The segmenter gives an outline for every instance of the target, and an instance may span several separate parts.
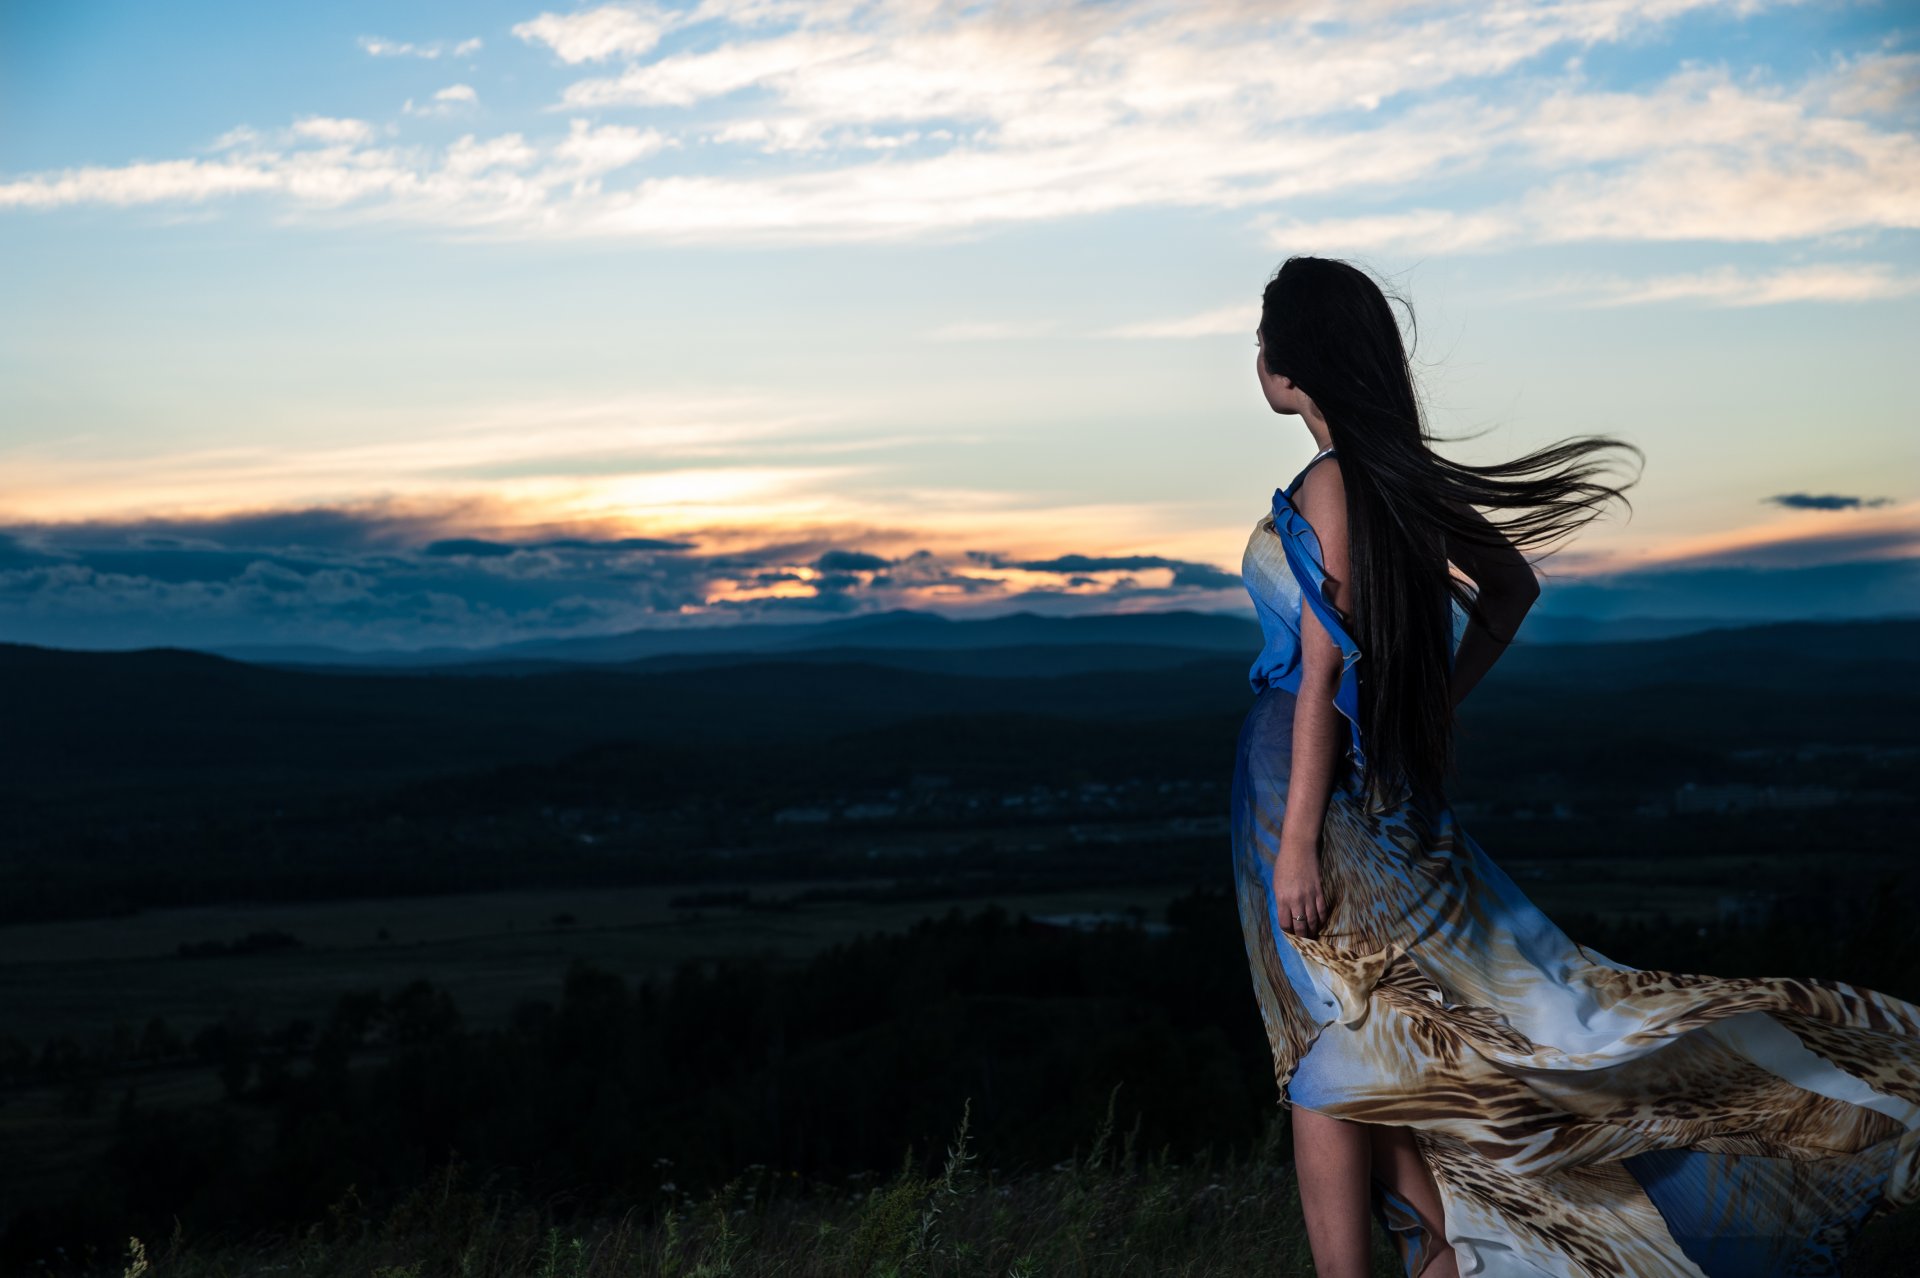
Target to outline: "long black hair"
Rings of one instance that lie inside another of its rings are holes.
[[[1361,653],[1360,716],[1369,791],[1378,802],[1397,779],[1436,792],[1456,770],[1448,654],[1453,638],[1452,603],[1492,634],[1473,587],[1449,571],[1449,541],[1485,544],[1497,533],[1521,553],[1564,537],[1596,517],[1610,498],[1624,501],[1624,487],[1595,482],[1605,468],[1590,459],[1610,449],[1643,450],[1608,436],[1576,436],[1509,461],[1476,467],[1437,455],[1387,292],[1368,272],[1338,259],[1296,255],[1286,260],[1264,288],[1260,327],[1267,371],[1290,379],[1324,414],[1346,493],[1351,587],[1346,613]],[[1514,515],[1475,518],[1459,504]]]

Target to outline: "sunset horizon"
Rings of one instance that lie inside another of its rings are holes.
[[[1626,3],[1502,20],[1473,6],[1386,5],[1378,22],[1308,8],[1256,19],[1234,6],[1054,8],[957,20],[937,7],[756,3],[422,6],[403,25],[374,5],[275,15],[209,3],[187,22],[125,4],[85,22],[64,5],[17,5],[1,23],[0,235],[10,261],[0,390],[0,640],[89,648],[306,643],[393,650],[914,609],[961,618],[1185,610],[1250,615],[1237,561],[1248,531],[1314,448],[1300,420],[1269,413],[1251,371],[1262,285],[1288,255],[1340,256],[1388,280],[1418,318],[1413,363],[1441,454],[1470,463],[1513,457],[1574,435],[1613,434],[1646,452],[1629,496],[1542,562],[1542,615],[1762,620],[1920,615],[1920,461],[1902,355],[1920,321],[1920,151],[1913,33],[1871,7],[1702,3],[1643,13]]]

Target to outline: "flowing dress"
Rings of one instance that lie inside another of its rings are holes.
[[[1835,1273],[1861,1224],[1920,1197],[1920,1006],[1854,984],[1803,977],[1725,977],[1635,969],[1574,942],[1533,903],[1460,826],[1444,796],[1399,790],[1372,804],[1357,785],[1365,754],[1357,716],[1365,659],[1327,595],[1318,537],[1290,501],[1325,449],[1276,495],[1248,542],[1242,571],[1267,641],[1250,674],[1255,696],[1240,731],[1231,801],[1232,854],[1240,921],[1283,1108],[1296,1104],[1341,1119],[1409,1127],[1444,1203],[1444,1231],[1462,1275],[1741,1278]],[[1274,894],[1274,867],[1287,797],[1303,606],[1311,606],[1344,658],[1335,701],[1349,742],[1329,802],[1318,858],[1330,913],[1315,938],[1284,932]],[[1431,1225],[1376,1179],[1369,1206],[1413,1278],[1440,1246]]]

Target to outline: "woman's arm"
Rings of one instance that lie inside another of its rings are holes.
[[[1319,844],[1340,757],[1346,743],[1346,721],[1333,704],[1343,671],[1343,653],[1304,599],[1301,608],[1302,674],[1296,702],[1287,796],[1275,869],[1275,886],[1282,930],[1316,936],[1329,911],[1320,877]],[[1336,457],[1330,457],[1310,470],[1296,494],[1295,507],[1313,530],[1320,545],[1330,601],[1342,617],[1349,615],[1351,598],[1345,492]]]
[[[1458,706],[1506,650],[1541,591],[1529,562],[1479,511],[1460,503],[1455,509],[1480,526],[1481,534],[1477,540],[1449,536],[1448,557],[1475,584],[1479,605],[1496,630],[1491,634],[1470,617],[1455,655],[1451,688],[1452,704]]]

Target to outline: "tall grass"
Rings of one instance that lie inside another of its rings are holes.
[[[612,1278],[960,1278],[1114,1278],[1125,1275],[1225,1278],[1309,1278],[1313,1273],[1291,1161],[1283,1161],[1285,1120],[1278,1109],[1250,1153],[1181,1163],[1136,1149],[1138,1125],[1115,1138],[1115,1087],[1089,1146],[1046,1170],[1003,1178],[981,1168],[970,1142],[971,1104],[967,1104],[936,1172],[921,1171],[910,1148],[891,1175],[877,1183],[826,1184],[755,1166],[699,1199],[677,1194],[665,1166],[660,1201],[604,1215],[561,1217],[551,1204],[512,1203],[467,1180],[467,1168],[452,1157],[381,1220],[372,1219],[350,1190],[322,1220],[291,1238],[199,1243],[177,1234],[150,1255],[145,1241],[132,1239],[123,1278],[225,1278],[270,1274],[298,1278]],[[1401,1274],[1391,1248],[1376,1226],[1374,1274],[1386,1278]]]
[[[240,1243],[190,1240],[178,1229],[150,1256],[147,1241],[132,1237],[119,1278],[644,1278],[1097,1278],[1313,1278],[1293,1162],[1281,1157],[1286,1120],[1277,1108],[1250,1153],[1180,1163],[1135,1149],[1136,1126],[1114,1144],[1115,1087],[1086,1155],[1075,1154],[1046,1170],[1003,1179],[980,1169],[969,1139],[970,1101],[936,1175],[919,1172],[911,1148],[889,1178],[874,1184],[831,1185],[756,1165],[698,1200],[663,1180],[660,1202],[600,1215],[561,1214],[553,1204],[514,1202],[464,1181],[466,1166],[453,1156],[382,1219],[373,1219],[351,1189],[299,1235]],[[1843,1271],[1852,1278],[1910,1274],[1920,1239],[1920,1211],[1907,1210],[1876,1221],[1860,1235]],[[1394,1250],[1374,1224],[1373,1278],[1403,1278]]]

